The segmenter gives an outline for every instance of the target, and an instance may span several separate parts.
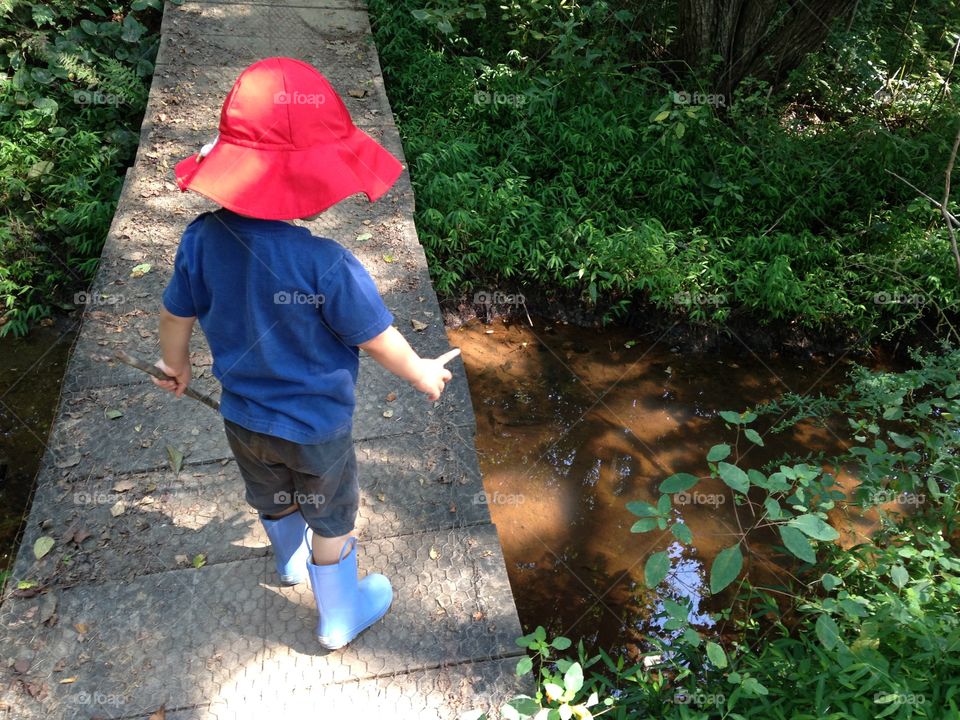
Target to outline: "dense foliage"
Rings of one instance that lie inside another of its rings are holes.
[[[777,89],[747,80],[730,99],[710,93],[690,70],[671,61],[675,17],[672,3],[583,2],[471,3],[455,0],[371,0],[375,35],[416,190],[418,231],[428,253],[437,290],[456,297],[490,285],[511,293],[524,283],[567,290],[615,316],[640,299],[694,320],[728,321],[735,312],[765,321],[794,321],[809,328],[841,325],[863,331],[890,330],[919,316],[932,323],[956,305],[960,286],[939,212],[890,170],[939,199],[960,102],[947,86],[960,19],[960,6],[931,0],[876,0],[861,2],[853,22],[836,26],[826,45]]]
[[[133,159],[139,140],[139,125],[146,102],[157,47],[161,0],[94,0],[35,3],[6,0],[0,3],[0,202],[4,219],[0,227],[0,334],[24,334],[32,323],[49,315],[55,306],[71,308],[76,292],[84,290],[92,278],[113,213],[125,169]]]
[[[660,611],[672,640],[649,648],[650,666],[628,667],[604,653],[589,658],[581,645],[575,659],[562,653],[572,645],[565,637],[548,641],[542,628],[518,641],[539,660],[536,695],[512,699],[503,717],[549,720],[605,714],[612,718],[760,718],[764,720],[960,718],[960,519],[960,351],[947,349],[941,354],[915,355],[917,369],[901,373],[854,370],[849,385],[832,397],[790,397],[746,413],[722,413],[731,430],[731,443],[713,446],[705,459],[709,474],[727,484],[735,499],[741,530],[708,570],[710,589],[728,599],[711,634],[689,624],[692,608],[667,598]],[[787,430],[803,419],[823,420],[845,418],[851,447],[845,455],[814,463],[785,458],[771,467],[749,468],[746,449],[764,440],[753,424],[766,424],[766,433]],[[658,503],[631,502],[627,508],[638,516],[633,532],[669,531],[675,540],[689,546],[695,537],[674,515],[675,494],[696,491],[700,478],[681,473],[662,480]],[[786,579],[780,587],[752,587],[743,571],[745,559],[767,551],[750,545],[752,534],[775,528]],[[872,538],[842,547],[837,541],[851,514],[879,510],[879,526]],[[647,558],[644,575],[649,586],[660,585],[673,570],[665,552]],[[841,490],[835,478],[844,467],[860,481],[851,497]],[[530,672],[534,664],[529,656],[518,665],[518,674]]]

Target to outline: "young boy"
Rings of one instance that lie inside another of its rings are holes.
[[[353,125],[345,106],[324,77],[311,65],[288,58],[267,58],[243,71],[223,104],[217,140],[176,165],[178,187],[198,191],[224,207],[197,217],[185,230],[176,255],[172,279],[164,291],[160,320],[161,359],[155,364],[172,379],[153,382],[181,397],[191,378],[188,343],[196,319],[211,345],[214,374],[222,384],[221,407],[227,437],[245,484],[247,502],[257,510],[271,543],[281,581],[293,585],[308,576],[319,609],[318,640],[327,649],[340,648],[384,615],[392,602],[392,585],[383,575],[370,574],[358,582],[355,525],[359,501],[356,461],[351,434],[358,366],[358,348],[435,401],[452,375],[443,365],[459,353],[456,348],[435,359],[420,358],[398,331],[369,274],[347,249],[293,224],[292,219],[312,219],[343,198],[363,191],[372,203],[394,183],[403,168],[391,154]]]

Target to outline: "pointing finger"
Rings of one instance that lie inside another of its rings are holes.
[[[454,348],[440,356],[436,360],[442,365],[444,365],[451,360],[461,354],[461,350],[458,348]]]

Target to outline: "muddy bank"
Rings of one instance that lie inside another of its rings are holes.
[[[590,328],[609,328],[633,332],[636,336],[664,342],[685,352],[704,353],[710,352],[733,353],[748,351],[760,355],[779,353],[801,357],[819,353],[831,356],[846,356],[864,363],[871,363],[880,355],[906,360],[908,347],[937,347],[942,338],[934,333],[936,322],[917,322],[894,338],[865,337],[855,331],[832,324],[818,329],[805,328],[792,321],[763,324],[743,311],[734,311],[726,322],[719,326],[692,322],[680,313],[672,314],[647,302],[637,302],[626,315],[604,324],[604,308],[592,308],[573,292],[518,285],[496,289],[481,289],[469,295],[440,298],[447,328],[455,328],[474,321],[488,322],[499,320],[521,323],[535,316],[551,322]],[[682,301],[710,300],[684,297]]]

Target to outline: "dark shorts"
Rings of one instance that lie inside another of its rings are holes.
[[[246,501],[264,515],[280,514],[296,502],[310,528],[321,537],[336,537],[347,534],[354,529],[359,503],[357,463],[351,434],[321,444],[307,445],[249,430],[224,418],[225,432],[246,486]]]

